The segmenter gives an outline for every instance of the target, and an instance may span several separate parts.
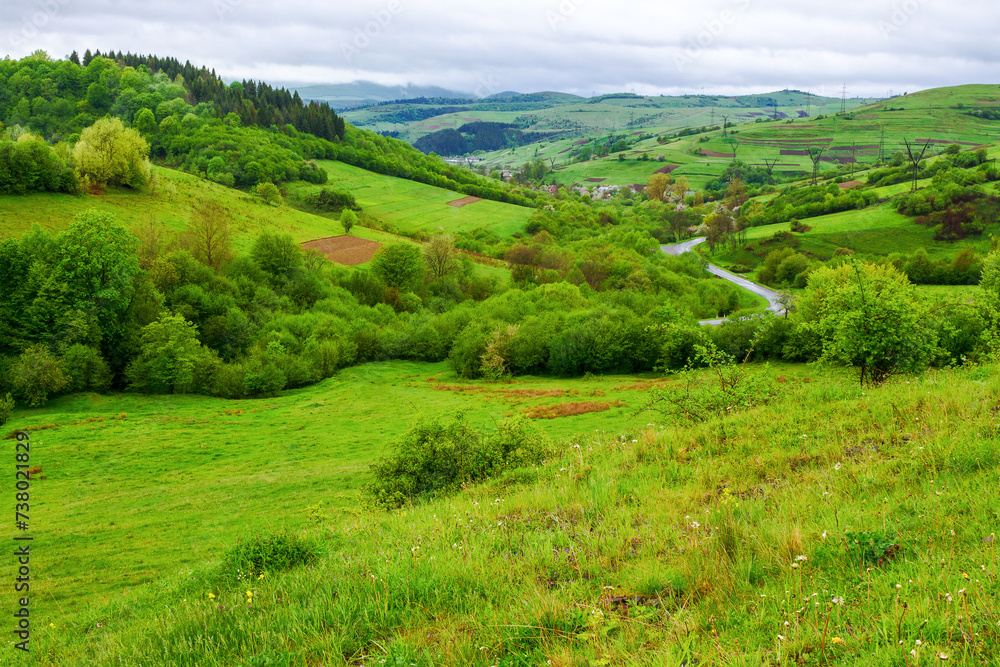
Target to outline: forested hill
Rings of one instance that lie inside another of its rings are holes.
[[[182,64],[175,58],[119,52],[103,54],[107,59],[138,70],[144,69],[151,74],[161,73],[185,86],[193,104],[212,103],[218,116],[223,117],[230,112],[238,114],[243,125],[263,127],[291,125],[298,130],[329,140],[343,139],[345,132],[345,121],[326,104],[319,102],[304,103],[297,92],[292,93],[282,88],[275,89],[263,81],[244,80],[227,85],[215,72],[214,68],[210,71],[204,66],[197,68],[189,62]],[[100,51],[91,52],[88,48],[81,62],[75,50],[68,60],[86,67],[94,58],[102,55]]]
[[[230,186],[243,188],[299,180],[323,184],[327,175],[313,160],[332,159],[382,174],[408,179],[483,198],[524,205],[534,205],[537,198],[531,191],[518,190],[423,154],[406,143],[353,128],[324,103],[304,103],[298,94],[260,82],[246,81],[225,85],[214,71],[170,58],[117,53],[86,52],[82,59],[75,53],[65,60],[55,60],[41,50],[19,60],[0,59],[0,142],[9,142],[0,147],[0,194],[43,190],[70,191],[74,189],[62,175],[73,160],[71,153],[83,130],[108,115],[120,119],[125,126],[137,130],[149,145],[149,157],[155,162]],[[31,153],[32,170],[11,167],[21,153]],[[20,138],[44,140],[52,149],[30,144],[13,146]]]

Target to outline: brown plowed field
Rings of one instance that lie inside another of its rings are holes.
[[[462,198],[448,202],[447,201],[447,205],[459,208],[483,200],[477,197],[471,196],[466,197]]]
[[[325,255],[329,260],[341,264],[355,266],[370,261],[382,244],[348,235],[342,235],[312,240],[302,244],[303,249],[316,249]]]

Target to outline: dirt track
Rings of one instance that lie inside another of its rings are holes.
[[[477,197],[471,196],[466,197],[462,198],[448,202],[447,201],[447,205],[459,208],[483,200]]]

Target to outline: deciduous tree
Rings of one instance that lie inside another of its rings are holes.
[[[218,272],[224,264],[232,260],[235,252],[228,224],[229,216],[219,204],[206,200],[198,205],[183,237],[185,244],[195,258]]]
[[[454,255],[454,242],[451,235],[439,234],[432,237],[430,241],[424,245],[423,250],[424,261],[431,276],[435,279],[439,279],[457,271],[461,267]]]
[[[660,201],[664,201],[668,195],[670,186],[673,182],[672,176],[668,173],[655,173],[650,178],[647,184],[647,193],[650,198]]]
[[[879,385],[898,372],[919,372],[927,367],[935,347],[935,335],[922,321],[911,285],[907,278],[892,265],[878,265],[853,262],[836,268],[824,267],[811,274],[806,294],[800,299],[796,316],[808,333],[818,336],[822,344],[822,359],[851,367],[856,371],[862,385]]]
[[[95,183],[140,188],[148,182],[150,176],[149,153],[149,145],[135,129],[125,128],[120,119],[108,117],[98,120],[90,127],[83,130],[80,140],[74,147],[73,153],[79,174]]]

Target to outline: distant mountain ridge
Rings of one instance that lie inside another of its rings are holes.
[[[302,99],[308,101],[313,100],[325,102],[335,109],[351,108],[398,100],[421,98],[454,98],[469,99],[475,97],[472,93],[450,90],[435,86],[419,86],[411,84],[404,86],[386,86],[371,82],[358,81],[349,83],[337,84],[287,85],[291,89],[297,91]]]

